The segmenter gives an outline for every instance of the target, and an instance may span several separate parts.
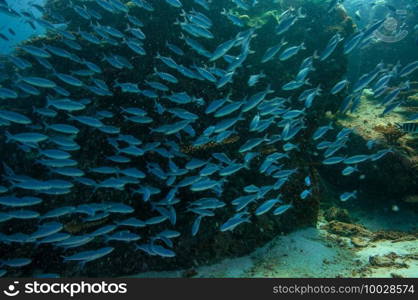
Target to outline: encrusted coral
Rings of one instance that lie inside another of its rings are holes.
[[[346,222],[350,222],[351,218],[350,217],[347,209],[343,209],[336,207],[331,207],[324,212],[324,216],[327,221],[333,221],[333,220],[337,221]]]

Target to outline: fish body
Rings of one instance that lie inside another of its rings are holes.
[[[399,124],[399,123],[396,124],[399,129],[406,133],[408,133],[413,134],[418,133],[418,123],[414,122],[405,122],[407,123],[403,123]]]
[[[289,59],[299,53],[300,50],[305,50],[306,48],[303,42],[301,45],[297,46],[293,46],[286,49],[280,54],[279,58],[281,61],[285,61]]]
[[[357,198],[357,191],[352,191],[354,192],[346,192],[340,195],[340,200],[343,202],[345,202],[353,198],[353,199]]]

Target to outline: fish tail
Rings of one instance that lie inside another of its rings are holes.
[[[266,94],[274,93],[274,90],[271,89],[271,85],[270,83],[267,87],[266,92]]]
[[[297,18],[300,19],[306,18],[307,14],[308,13],[303,13],[303,8],[301,7],[299,7],[297,11]]]
[[[132,30],[131,29],[131,27],[129,23],[127,25],[127,29],[126,27],[125,32]]]
[[[6,129],[5,133],[6,139],[6,143],[8,143],[12,140],[12,136]]]
[[[42,123],[44,127],[45,130],[48,130],[49,126],[45,121],[42,121]]]

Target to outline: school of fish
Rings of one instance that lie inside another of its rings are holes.
[[[62,261],[84,264],[110,255],[122,243],[130,243],[143,254],[168,258],[176,256],[174,240],[183,234],[198,235],[202,226],[207,226],[217,210],[231,208],[235,212],[218,225],[218,231],[227,232],[264,214],[272,214],[280,217],[293,208],[292,199],[284,199],[280,191],[296,173],[307,171],[292,164],[292,155],[302,149],[296,138],[308,130],[313,133],[306,142],[314,144],[322,165],[341,165],[341,177],[361,173],[361,163],[377,161],[393,150],[387,149],[374,150],[373,143],[368,143],[370,152],[349,156],[344,153],[353,130],[346,128],[336,131],[332,122],[312,129],[304,118],[313,111],[323,95],[346,94],[340,106],[340,113],[358,109],[363,89],[370,88],[381,102],[383,116],[403,104],[401,92],[409,88],[408,77],[418,69],[418,61],[388,69],[383,62],[353,82],[343,78],[330,90],[310,86],[309,79],[315,76],[317,62],[329,60],[336,50],[347,55],[369,43],[384,20],[377,20],[366,28],[346,37],[336,32],[323,47],[307,55],[304,41],[290,45],[286,40],[286,33],[300,20],[310,17],[302,8],[290,8],[281,14],[269,48],[264,50],[257,74],[247,74],[242,88],[251,87],[257,91],[237,100],[233,90],[221,97],[196,97],[189,87],[197,80],[216,90],[225,90],[234,80],[239,70],[245,68],[247,56],[253,55],[252,44],[258,28],[249,26],[229,8],[219,12],[219,18],[226,18],[236,34],[219,44],[212,44],[210,49],[202,45],[202,40],[209,44],[218,33],[214,31],[213,20],[206,15],[213,3],[207,0],[131,0],[129,5],[124,0],[62,1],[76,13],[77,19],[70,20],[57,13],[38,7],[48,18],[35,18],[30,13],[13,11],[4,0],[0,2],[1,12],[24,19],[34,27],[40,26],[59,38],[49,44],[46,39],[42,45],[21,44],[8,58],[8,66],[13,67],[15,76],[0,83],[0,127],[2,131],[1,146],[23,155],[36,172],[23,172],[4,162],[0,190],[0,222],[12,227],[15,222],[30,222],[37,225],[26,232],[0,232],[0,243],[10,245],[52,245],[62,253]],[[148,12],[156,21],[161,10],[175,9],[177,16],[172,30],[178,32],[176,40],[167,41],[154,53],[147,52],[144,46],[155,33],[147,32],[143,22],[132,13],[132,5]],[[279,90],[271,90],[271,79],[262,70],[273,60],[300,60],[300,71]],[[242,131],[242,125],[247,134],[239,137],[237,151],[239,159],[232,159],[223,151],[212,151],[204,159],[198,154],[181,152],[185,140],[195,148],[212,143],[220,144]],[[233,187],[234,178],[249,170],[265,179],[266,185],[260,186],[250,183],[233,199],[223,197],[225,190]],[[106,219],[113,221],[85,234],[71,234],[64,230],[64,220],[78,218],[85,222],[94,222]],[[0,259],[0,272],[2,276],[12,269],[32,264],[32,257],[14,257],[12,252],[9,258]],[[154,57],[154,69],[144,82],[135,81],[135,73],[141,72],[141,57]],[[229,0],[228,5],[244,13],[259,5],[257,1],[243,0]],[[87,196],[77,206],[63,200],[77,189],[88,190]],[[188,233],[176,228],[178,214],[187,214],[193,221]],[[300,199],[312,197],[314,186],[310,175],[306,174]],[[84,45],[97,51],[96,61],[83,57]],[[137,218],[137,206],[151,208],[148,219]],[[166,228],[148,237],[142,229],[162,225]],[[358,190],[340,194],[341,202],[357,198]],[[417,126],[409,123],[398,125],[407,132],[418,132]],[[120,26],[107,25],[104,15],[119,19]],[[120,78],[108,76],[110,69],[132,75]],[[79,27],[77,32],[66,30],[69,23],[89,24]],[[45,99],[42,105],[30,103],[31,96]],[[274,145],[276,152],[263,154],[261,148]],[[111,201],[103,201],[103,195],[119,195],[123,192],[127,197],[114,196]],[[104,102],[115,94],[119,95],[120,103]],[[120,55],[117,49],[130,50],[131,57]],[[97,139],[103,144],[82,143],[85,139]],[[193,64],[186,64],[188,55],[198,57]],[[209,126],[202,126],[202,118],[212,120]],[[331,1],[329,11],[338,5],[338,1]],[[187,210],[178,210],[180,203],[186,203]],[[293,91],[293,97],[284,98],[283,94]],[[52,58],[59,58],[60,64],[51,63]],[[86,97],[79,98],[81,89]],[[179,195],[194,195],[187,199]],[[38,209],[47,205],[49,210]],[[60,275],[44,273],[50,277]]]

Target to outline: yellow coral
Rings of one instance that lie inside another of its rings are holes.
[[[248,26],[253,27],[259,27],[267,23],[269,18],[274,18],[278,23],[279,21],[279,11],[275,10],[270,10],[266,12],[265,12],[260,15],[254,16],[245,15],[241,15],[237,12],[235,11],[231,11],[234,15],[246,22]]]

